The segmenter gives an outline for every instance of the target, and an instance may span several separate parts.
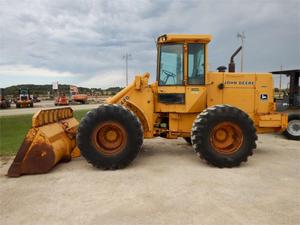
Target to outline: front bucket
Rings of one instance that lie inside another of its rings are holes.
[[[46,173],[54,167],[58,162],[63,161],[67,162],[71,160],[72,156],[78,156],[79,151],[76,145],[76,134],[79,122],[73,117],[73,110],[69,107],[65,108],[41,110],[34,115],[32,119],[32,127],[28,132],[24,139],[14,160],[8,171],[7,176],[12,177],[17,177],[26,174],[31,174]]]

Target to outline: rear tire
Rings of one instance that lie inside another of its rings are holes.
[[[300,115],[298,114],[292,114],[288,116],[288,127],[283,133],[283,134],[287,139],[294,140],[300,140]]]
[[[252,121],[246,113],[237,108],[226,105],[220,105],[208,108],[198,115],[193,124],[191,135],[192,144],[197,154],[213,165],[221,168],[226,167],[234,167],[239,166],[242,161],[247,161],[248,156],[251,156],[256,145],[255,141],[257,140],[256,130]]]
[[[80,123],[77,135],[77,143],[82,155],[86,158],[85,159],[95,167],[103,169],[118,169],[123,168],[130,164],[135,159],[141,148],[143,140],[143,130],[139,120],[131,111],[120,105],[114,105],[102,105],[95,109],[87,113]]]

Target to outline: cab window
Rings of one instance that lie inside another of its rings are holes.
[[[159,85],[182,85],[183,83],[183,44],[164,44],[166,45],[161,45],[160,50],[160,54],[159,81]]]
[[[192,44],[188,44],[188,84],[201,85],[205,84],[205,65],[204,44],[194,43],[190,43]]]

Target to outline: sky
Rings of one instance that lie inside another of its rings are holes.
[[[125,75],[125,62],[123,57],[126,53],[130,53],[132,57],[129,61],[129,81],[133,80],[135,75],[150,72],[152,82],[156,76],[156,48],[155,39],[160,35],[168,33],[213,34],[213,39],[209,45],[209,69],[214,72],[218,66],[223,65],[227,66],[231,55],[240,44],[237,33],[242,31],[246,34],[244,53],[244,71],[255,72],[266,72],[279,70],[281,65],[285,69],[293,69],[300,68],[300,0],[202,0],[183,0],[179,1],[163,0],[100,0],[96,1],[80,0],[46,0],[40,1],[0,0],[0,87],[5,87],[17,84],[50,84],[54,81],[86,87],[103,88],[114,86],[124,86],[126,82]],[[237,56],[236,63],[238,70],[240,61]]]

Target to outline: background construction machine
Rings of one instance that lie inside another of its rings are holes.
[[[233,167],[238,166],[248,158],[256,147],[257,133],[274,132],[283,132],[288,126],[288,118],[286,114],[276,112],[275,104],[273,100],[273,86],[272,75],[268,73],[235,73],[234,68],[233,56],[227,73],[225,67],[219,67],[219,72],[208,72],[208,44],[211,40],[211,35],[177,35],[169,34],[161,36],[157,39],[158,60],[157,58],[157,82],[148,85],[149,73],[136,76],[132,83],[114,96],[108,99],[106,103],[87,113],[80,123],[77,131],[78,124],[73,120],[71,109],[59,109],[62,111],[44,110],[36,114],[33,119],[33,127],[27,135],[8,173],[9,176],[18,176],[22,174],[47,172],[58,162],[64,159],[70,159],[73,148],[77,150],[74,143],[75,134],[78,148],[87,161],[97,168],[108,169],[117,169],[125,167],[134,160],[141,148],[144,138],[161,137],[171,139],[182,137],[191,143],[196,153],[212,165],[219,167]],[[299,140],[299,129],[292,135]],[[299,127],[299,119],[295,123]]]
[[[3,109],[10,108],[11,105],[9,100],[7,99],[6,98],[5,93],[3,88],[0,88],[0,100],[1,100],[0,104],[0,108]]]
[[[16,108],[25,107],[33,107],[33,100],[30,96],[30,92],[28,88],[22,88],[24,89],[19,89],[18,96],[16,102]]]
[[[82,104],[86,104],[88,99],[88,96],[85,94],[80,94],[78,89],[77,86],[73,85],[70,85],[70,90],[71,100],[74,102],[78,102]]]
[[[59,92],[57,97],[55,98],[54,105],[57,106],[69,105],[69,101],[67,96],[66,96],[64,92],[60,91],[62,92]]]

